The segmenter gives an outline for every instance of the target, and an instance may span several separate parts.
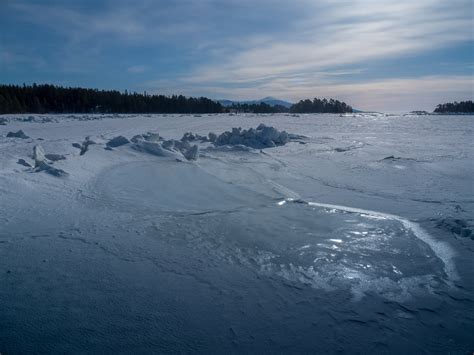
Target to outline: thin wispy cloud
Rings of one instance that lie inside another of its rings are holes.
[[[301,0],[292,2],[261,0],[221,1],[217,0],[143,1],[52,2],[16,1],[7,0],[0,18],[0,30],[4,33],[3,58],[15,44],[23,43],[24,53],[15,51],[17,58],[33,57],[42,62],[51,64],[49,68],[35,68],[36,77],[45,79],[57,70],[61,71],[61,80],[67,80],[69,72],[72,84],[194,95],[207,95],[217,98],[249,99],[264,95],[270,95],[292,100],[317,96],[333,96],[345,99],[355,106],[384,109],[384,100],[381,92],[385,92],[387,109],[394,107],[394,96],[404,100],[403,92],[425,89],[424,84],[429,77],[448,91],[464,97],[472,95],[472,87],[462,84],[463,91],[447,86],[472,81],[473,10],[471,0],[443,1],[439,0],[399,1],[392,0],[320,1]],[[26,74],[32,70],[25,64],[25,77],[11,71],[14,63],[9,59],[9,67],[0,68],[17,81],[25,81]],[[377,94],[369,90],[376,82],[398,92],[389,92],[383,88]],[[439,97],[433,93],[426,105],[430,105]],[[41,40],[33,39],[40,32]],[[22,26],[14,30],[11,25]],[[446,66],[447,61],[455,64]]]
[[[193,80],[197,82],[209,81],[234,82],[245,82],[258,81],[264,78],[271,80],[290,74],[306,73],[310,75],[321,70],[348,65],[362,63],[367,60],[382,59],[391,56],[400,56],[451,45],[457,42],[472,40],[472,18],[462,12],[464,8],[435,6],[440,2],[430,1],[421,1],[416,5],[402,5],[397,1],[361,1],[357,2],[327,2],[324,13],[319,13],[324,20],[324,24],[314,24],[305,20],[306,27],[300,28],[292,39],[285,41],[274,39],[263,45],[250,47],[228,58],[219,65],[214,64],[198,68]],[[308,11],[317,11],[321,3],[317,7]],[[364,22],[359,16],[364,16]]]
[[[142,65],[135,65],[127,68],[127,72],[132,73],[138,74],[146,72],[147,68],[146,66]]]

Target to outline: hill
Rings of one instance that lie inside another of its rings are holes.
[[[262,103],[266,104],[270,106],[282,106],[288,108],[290,108],[293,104],[287,101],[282,100],[272,97],[266,97],[258,100],[236,101],[225,99],[218,100],[218,101],[222,106],[227,107],[234,105],[257,105]]]

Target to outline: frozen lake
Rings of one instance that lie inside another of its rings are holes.
[[[161,352],[426,353],[469,353],[474,349],[474,253],[473,116],[357,115],[248,115],[6,115],[7,123],[0,130],[0,353]],[[180,162],[172,157],[158,157],[133,148],[131,143],[109,150],[104,149],[107,140],[120,135],[129,138],[152,131],[167,139],[180,139],[186,131],[205,136],[210,132],[219,134],[234,127],[253,128],[261,123],[305,137],[274,148],[245,150],[200,143],[200,158],[194,162]],[[49,154],[61,154],[66,158],[51,165],[68,173],[67,177],[55,177],[18,164],[18,158],[32,163],[31,154],[38,143]],[[95,142],[83,156],[72,144],[83,142],[87,136]],[[7,133],[22,129],[30,138],[7,138]]]

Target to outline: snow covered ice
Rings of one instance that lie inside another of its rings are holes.
[[[387,353],[465,353],[472,350],[474,325],[473,236],[473,120],[468,116],[301,115],[246,115],[113,115],[6,115],[0,133],[0,351],[8,353],[43,352],[299,352],[333,353],[349,348],[356,352]],[[24,132],[25,137],[7,137],[8,132]]]

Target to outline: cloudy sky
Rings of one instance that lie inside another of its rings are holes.
[[[315,97],[335,97],[363,110],[398,111],[417,109],[432,110],[437,103],[473,98],[474,49],[473,0],[284,0],[160,0],[28,1],[0,0],[0,83],[44,83],[169,94],[180,93],[191,96],[206,96],[217,99],[250,99],[272,96],[292,101]]]

